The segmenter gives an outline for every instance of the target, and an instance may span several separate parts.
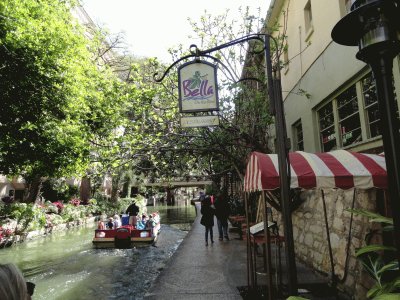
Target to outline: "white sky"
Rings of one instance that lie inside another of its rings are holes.
[[[170,62],[171,59],[167,49],[182,44],[185,50],[194,42],[188,39],[188,35],[192,34],[190,25],[187,19],[188,17],[197,21],[203,15],[205,10],[212,15],[217,15],[222,13],[229,9],[230,11],[229,15],[238,14],[238,10],[240,6],[244,8],[248,6],[253,14],[258,15],[257,8],[261,8],[261,16],[265,18],[270,4],[270,0],[203,0],[197,1],[169,0],[81,0],[85,9],[94,22],[101,26],[109,29],[111,33],[124,32],[125,40],[130,47],[131,52],[137,56],[156,57],[165,62]]]

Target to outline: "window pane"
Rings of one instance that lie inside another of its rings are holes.
[[[366,119],[367,125],[369,129],[369,137],[372,138],[381,135],[380,124],[380,116],[378,103],[376,94],[376,90],[375,83],[372,72],[362,79],[362,86],[365,109],[366,115]],[[397,98],[394,90],[394,98],[396,102],[397,112],[397,116],[399,119],[399,111],[397,105]]]
[[[294,128],[295,135],[296,141],[296,146],[295,144],[296,149],[294,150],[300,151],[304,151],[303,135],[302,124],[300,121],[293,126]]]
[[[376,94],[375,82],[371,72],[367,76],[362,79],[362,87],[363,93],[364,103],[366,114],[366,119],[367,125],[369,129],[369,137],[371,138],[380,135],[380,123],[379,125],[380,118],[379,109]]]
[[[361,129],[356,88],[355,84],[337,97],[338,109],[339,120],[340,134],[342,145],[344,147],[352,144],[361,141]]]
[[[334,120],[332,102],[330,102],[319,110],[318,113],[320,129],[320,134],[322,149],[322,151],[327,152],[331,150],[336,149],[336,137],[335,133]]]

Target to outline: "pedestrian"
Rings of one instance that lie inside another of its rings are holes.
[[[211,207],[211,200],[210,196],[206,195],[201,203],[201,211],[200,211],[202,215],[200,223],[204,226],[205,226],[205,245],[208,246],[208,235],[210,235],[210,239],[212,244],[214,243],[213,236],[214,217],[215,213],[215,209]]]
[[[127,209],[126,212],[126,214],[129,214],[129,224],[135,226],[137,223],[137,216],[139,212],[139,208],[134,201]]]
[[[20,270],[13,264],[10,263],[6,264],[0,264],[0,299],[5,300],[26,300],[31,299],[31,294],[33,294],[33,290],[34,284],[31,283],[27,284]],[[28,293],[28,287],[29,286],[30,290]]]
[[[218,193],[214,203],[215,209],[215,214],[217,219],[217,223],[219,235],[219,239],[221,242],[224,238],[229,241],[228,228],[228,218],[230,214],[230,207],[226,196],[222,193]]]

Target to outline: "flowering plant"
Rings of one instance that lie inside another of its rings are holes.
[[[70,200],[69,203],[75,206],[79,206],[80,204],[80,199],[74,198]]]
[[[4,236],[7,237],[11,236],[13,233],[14,232],[10,229],[5,229],[4,232]]]
[[[53,201],[53,205],[55,205],[57,207],[59,215],[61,213],[64,207],[64,204],[62,202],[58,201],[54,202]]]

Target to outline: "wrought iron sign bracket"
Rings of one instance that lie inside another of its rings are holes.
[[[202,57],[206,57],[218,62],[227,69],[219,59],[210,55],[213,52],[238,44],[254,40],[262,42],[264,46],[260,53],[264,50],[266,63],[265,70],[267,79],[268,95],[268,99],[270,103],[270,111],[271,115],[275,116],[277,147],[279,169],[281,180],[280,179],[281,204],[284,227],[285,243],[285,252],[286,264],[288,269],[287,276],[288,286],[290,295],[297,295],[297,272],[295,259],[293,233],[290,205],[290,184],[289,180],[290,176],[290,171],[288,157],[287,136],[283,105],[278,50],[278,44],[275,38],[268,34],[250,34],[206,50],[200,50],[194,43],[190,47],[190,54],[182,57],[170,65],[160,77],[158,73],[153,74],[153,78],[156,82],[160,82],[166,77],[170,70],[182,61],[192,58],[199,59]],[[275,43],[276,55],[277,62],[273,70],[270,47],[270,38]],[[265,228],[265,232],[269,229]]]

